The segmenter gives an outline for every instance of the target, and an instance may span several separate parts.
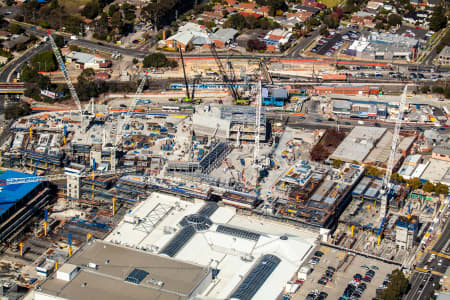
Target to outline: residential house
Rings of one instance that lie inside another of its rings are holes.
[[[11,34],[7,31],[0,30],[0,40],[6,40],[10,38]]]
[[[286,16],[288,19],[293,17],[297,18],[300,22],[304,23],[310,18],[314,15],[314,13],[310,11],[298,11],[294,13],[287,13]]]
[[[414,25],[419,24],[425,26],[427,26],[429,22],[428,23],[429,13],[426,11],[412,11],[403,15],[403,20],[406,22]]]
[[[268,17],[270,9],[270,7],[268,6],[261,6],[257,11],[257,13],[262,15],[264,17]]]
[[[321,10],[327,7],[326,6],[326,5],[322,3],[320,3],[316,1],[313,1],[307,0],[303,2],[303,5],[306,6],[315,7]]]
[[[223,48],[233,41],[234,39],[238,33],[238,31],[234,29],[230,28],[224,28],[226,29],[221,29],[219,30],[211,36],[211,40],[217,48]]]
[[[244,3],[240,3],[238,7],[239,10],[249,13],[254,13],[257,6],[255,3],[248,3],[242,2]]]
[[[293,10],[296,10],[298,12],[309,12],[313,14],[311,15],[314,15],[318,14],[321,10],[322,9],[313,6],[301,5],[294,5],[293,8]]]
[[[363,11],[358,11],[352,15],[351,23],[354,25],[357,25],[363,27],[374,27],[375,25],[375,16],[371,13]]]
[[[301,28],[303,23],[300,19],[295,16],[291,16],[293,17],[282,17],[276,18],[276,20],[282,27],[290,32],[292,32],[295,27],[298,26],[298,28]]]
[[[369,1],[366,6],[367,11],[372,12],[376,12],[381,8],[383,7],[383,3],[378,2],[374,1]]]
[[[3,49],[7,51],[11,51],[15,49],[18,44],[23,44],[27,43],[30,39],[28,36],[22,35],[13,35],[10,40],[4,41],[3,44]]]
[[[77,68],[82,70],[88,68],[96,69],[107,68],[111,67],[112,62],[108,60],[99,55],[95,54],[91,54],[74,51],[71,51],[65,56],[67,61],[73,63],[71,62],[75,63]]]
[[[235,6],[238,1],[236,0],[227,0],[225,1],[228,6]]]
[[[443,65],[450,65],[450,46],[445,46],[441,51],[439,54],[439,63]]]

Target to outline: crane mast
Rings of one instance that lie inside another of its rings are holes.
[[[79,98],[67,71],[62,57],[57,45],[56,44],[49,30],[47,30],[48,35],[51,46],[56,57],[58,63],[62,71],[67,85],[68,85],[71,96],[77,106],[78,110],[80,111],[82,128],[84,130],[88,126],[83,126],[83,121],[84,119],[82,107]]]
[[[257,93],[257,97],[256,101],[257,105],[255,109],[256,110],[255,131],[255,144],[253,162],[256,167],[260,166],[259,165],[259,159],[260,141],[261,113],[262,91],[262,87],[261,80],[258,80]]]
[[[405,107],[406,101],[406,96],[408,85],[405,85],[400,101],[399,106],[399,110],[398,117],[395,123],[393,137],[390,152],[390,154],[387,166],[386,172],[383,178],[382,189],[382,195],[379,222],[380,224],[379,233],[380,235],[383,227],[387,211],[388,199],[388,194],[391,188],[390,179],[393,170],[397,148],[399,139],[399,135]]]

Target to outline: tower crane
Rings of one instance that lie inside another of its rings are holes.
[[[114,171],[116,170],[116,163],[115,154],[117,150],[118,146],[118,145],[121,141],[122,134],[124,126],[129,123],[128,122],[130,117],[134,112],[137,102],[137,97],[142,93],[147,79],[148,73],[148,71],[146,71],[136,91],[135,95],[132,99],[124,118],[122,122],[120,122],[120,117],[118,120],[119,124],[118,125],[118,130],[116,134],[115,140],[112,151],[111,156],[112,154],[111,165],[111,170]]]
[[[81,127],[83,132],[87,129],[87,125],[89,125],[84,123],[84,118],[83,111],[79,98],[67,71],[62,57],[57,45],[56,44],[49,30],[47,30],[48,35],[51,46],[56,57],[58,63],[62,71],[67,85],[68,85],[71,96],[77,106],[78,109],[80,113],[81,121]]]
[[[380,226],[378,230],[378,245],[380,244],[381,236],[386,217],[387,212],[388,200],[388,196],[392,186],[390,182],[390,178],[392,174],[399,139],[399,135],[405,107],[406,101],[406,97],[408,85],[405,85],[400,101],[399,106],[399,110],[398,117],[395,122],[394,132],[390,152],[390,154],[387,166],[386,172],[383,178],[381,193],[382,191],[380,214],[379,218],[379,222]]]

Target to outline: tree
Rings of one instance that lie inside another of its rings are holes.
[[[339,20],[337,18],[330,15],[326,15],[323,20],[324,24],[328,26],[330,28],[337,28],[339,25]]]
[[[439,195],[448,195],[448,186],[444,184],[438,183],[437,183],[435,187],[435,188],[434,192]]]
[[[445,11],[443,7],[442,6],[438,6],[433,9],[432,17],[431,15],[429,27],[431,30],[436,32],[443,28],[447,27],[447,16],[445,15]]]
[[[424,94],[426,94],[430,92],[430,87],[427,85],[425,85],[421,87],[421,92]]]
[[[340,160],[336,159],[334,159],[332,164],[333,168],[337,168],[336,169],[340,168],[340,167],[344,162]]]
[[[57,70],[57,62],[52,50],[47,50],[49,51],[44,51],[35,55],[31,61],[31,64],[33,68],[39,71],[53,71]]]
[[[367,166],[366,170],[366,174],[370,176],[377,177],[379,177],[381,174],[380,170],[377,168],[373,166]]]
[[[327,27],[324,26],[320,28],[320,35],[327,36],[329,35],[329,31]]]
[[[396,14],[390,14],[388,17],[388,23],[390,26],[394,26],[401,25],[402,23],[402,17],[400,15]]]
[[[394,181],[399,182],[403,182],[404,180],[405,179],[396,172],[395,172],[391,174],[391,180]]]
[[[95,77],[95,71],[91,68],[85,68],[78,77],[78,82],[81,83],[85,83],[94,81]]]
[[[19,104],[14,104],[7,107],[5,111],[5,118],[9,120],[10,119],[17,119],[28,114],[30,111],[30,107],[28,103],[23,103]]]
[[[133,58],[132,63],[134,64],[138,64],[138,62],[139,62],[137,58]]]
[[[167,59],[166,55],[162,53],[157,52],[146,56],[143,61],[143,67],[146,68],[152,67],[155,68],[159,68],[172,66],[171,62]]]
[[[136,15],[135,14],[136,7],[133,5],[126,2],[122,4],[122,9],[124,16],[127,21],[131,21],[135,19]]]
[[[388,300],[401,300],[403,296],[407,293],[409,287],[409,283],[403,272],[397,269],[392,272],[390,279],[390,282],[386,289],[380,291],[377,296],[377,299]]]
[[[410,178],[412,179],[408,180],[408,183],[412,190],[416,190],[421,188],[422,184],[422,183],[419,178]]]
[[[21,34],[25,32],[25,31],[20,25],[16,24],[11,24],[10,29],[9,27],[9,31],[13,34]]]
[[[432,93],[443,94],[444,92],[444,88],[440,86],[433,86],[432,89]]]
[[[233,14],[225,21],[224,26],[226,28],[233,28],[240,31],[241,30],[245,28],[246,28],[247,24],[246,18],[240,14]]]
[[[423,185],[423,187],[422,188],[424,192],[429,193],[433,193],[435,188],[434,184],[428,181]]]
[[[263,51],[267,49],[267,47],[266,43],[256,38],[255,38],[247,41],[247,47],[249,51]]]
[[[115,12],[119,11],[119,7],[115,4],[111,4],[108,9],[108,14],[111,18],[113,16]]]
[[[88,2],[85,6],[81,12],[82,15],[89,19],[93,19],[96,18],[101,10],[101,8],[99,2],[95,0],[91,0],[93,1]]]

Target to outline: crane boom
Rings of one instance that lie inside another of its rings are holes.
[[[135,109],[137,102],[137,96],[141,94],[144,88],[146,80],[148,75],[148,70],[144,75],[136,91],[135,96],[132,100],[129,106],[124,119],[122,123],[118,126],[118,130],[116,136],[116,140],[113,148],[117,148],[117,145],[120,141],[120,137],[121,137],[124,125],[127,124],[130,117],[133,113]]]
[[[64,62],[61,55],[57,45],[56,44],[49,30],[47,30],[48,35],[52,48],[62,72],[63,72],[65,80],[69,88],[72,97],[76,104],[78,109],[79,109],[81,116],[81,120],[83,120],[83,112],[79,98],[71,80],[67,71],[65,67]]]
[[[383,225],[387,210],[388,194],[391,186],[390,183],[390,177],[391,177],[394,165],[397,148],[399,139],[399,135],[402,121],[404,113],[404,109],[406,102],[406,97],[408,85],[405,85],[400,101],[399,106],[399,110],[398,117],[395,123],[395,125],[389,158],[385,175],[384,174],[382,188],[383,192],[380,213],[380,222],[381,226]]]

